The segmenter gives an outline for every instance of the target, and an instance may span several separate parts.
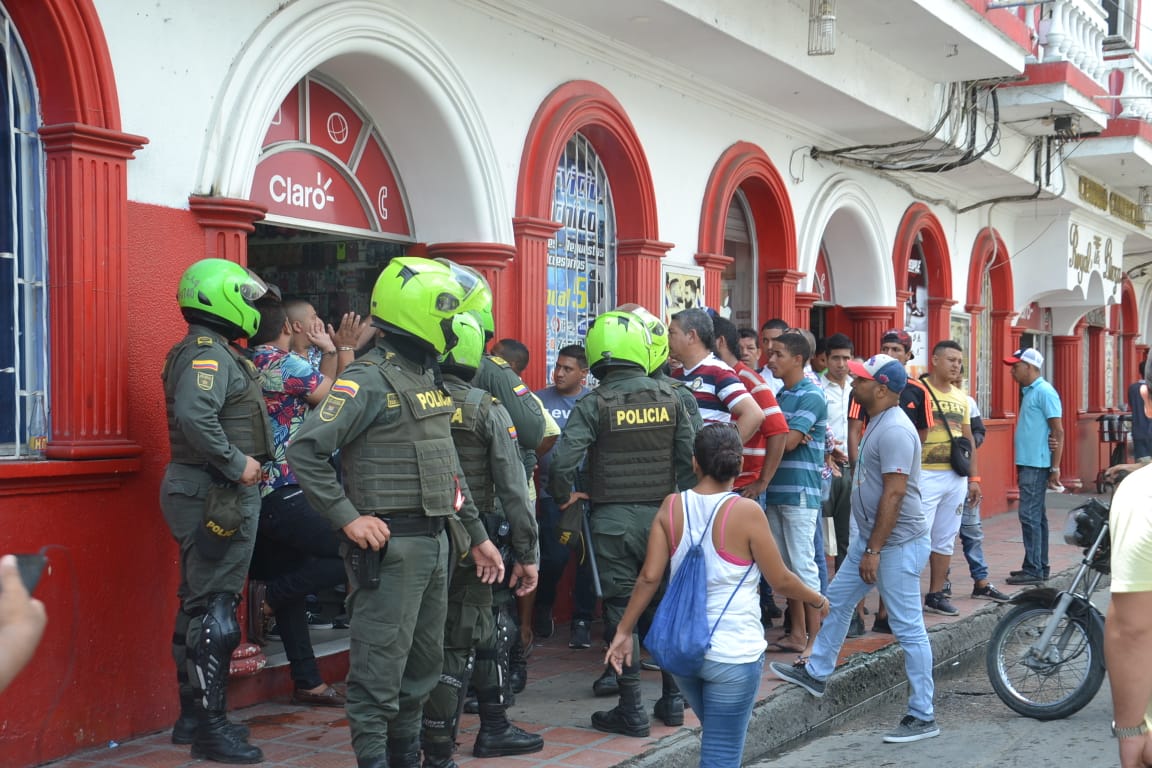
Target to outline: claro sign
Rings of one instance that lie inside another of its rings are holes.
[[[333,183],[331,176],[325,179],[322,173],[318,171],[314,185],[308,186],[297,182],[290,176],[284,176],[278,173],[270,176],[268,192],[273,201],[297,208],[323,210],[329,202],[335,202],[335,198],[329,191]]]
[[[269,155],[258,165],[253,185],[252,200],[266,206],[270,214],[361,229],[378,230],[377,222],[370,219],[365,209],[365,196],[336,165],[320,154],[304,149],[292,149]]]

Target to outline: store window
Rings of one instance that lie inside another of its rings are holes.
[[[905,315],[904,322],[905,330],[911,335],[913,359],[908,366],[910,372],[917,375],[927,372],[929,349],[927,312],[929,291],[927,275],[927,264],[923,247],[922,235],[918,233],[912,246],[907,265],[907,281],[906,288],[908,295],[905,305]]]
[[[754,224],[745,194],[738,190],[730,202],[725,228],[724,255],[734,259],[721,274],[721,292],[719,314],[730,320],[739,328],[758,328],[755,312],[756,303],[755,254],[755,233]]]
[[[41,451],[48,434],[48,355],[43,155],[38,133],[39,109],[27,54],[0,5],[0,126],[0,313],[4,314],[0,326],[0,458],[18,458]]]
[[[568,142],[556,168],[553,202],[553,219],[564,224],[548,242],[546,361],[549,381],[560,349],[571,344],[582,344],[591,320],[616,305],[616,218],[607,174],[591,143],[578,132]]]
[[[991,403],[993,371],[997,370],[992,359],[992,283],[990,270],[985,270],[982,277],[980,298],[983,308],[976,317],[975,360],[974,370],[969,373],[973,383],[974,397],[982,414],[991,414]]]

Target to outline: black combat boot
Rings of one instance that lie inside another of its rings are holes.
[[[593,692],[596,697],[618,696],[620,692],[617,676],[611,666],[606,666],[601,676],[596,679],[592,685]]]
[[[593,712],[591,721],[594,728],[603,732],[621,734],[634,737],[648,737],[650,730],[650,726],[647,714],[642,706],[639,679],[618,679],[620,692],[618,705],[613,710]]]
[[[684,722],[684,716],[685,702],[676,682],[672,675],[666,672],[661,672],[662,680],[662,697],[656,702],[653,715],[664,722],[666,726],[681,726]]]
[[[259,748],[248,743],[246,738],[238,738],[227,719],[223,711],[206,710],[201,713],[197,731],[191,746],[191,755],[195,758],[230,764],[254,764],[263,762],[264,756]]]
[[[200,710],[197,695],[180,695],[180,715],[174,725],[171,734],[171,743],[179,745],[190,745],[194,741],[199,721],[198,714]],[[248,740],[250,733],[249,728],[245,725],[228,720],[228,727],[237,739]]]
[[[453,742],[423,742],[422,747],[424,757],[423,768],[459,768],[453,759],[453,755],[455,746]]]
[[[420,768],[420,758],[419,741],[415,738],[402,739],[389,737],[388,742],[388,768]]]
[[[534,753],[543,750],[543,740],[541,736],[529,733],[510,723],[507,718],[505,707],[500,701],[498,688],[480,694],[480,727],[473,750],[473,756],[484,758]]]
[[[519,694],[525,689],[528,674],[526,658],[524,654],[524,646],[517,631],[509,651],[509,670],[510,686],[512,694]],[[510,706],[515,703],[514,698],[506,702]]]
[[[389,768],[387,754],[378,756],[366,758],[357,758],[357,768]]]

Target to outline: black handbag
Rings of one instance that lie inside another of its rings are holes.
[[[948,424],[939,401],[930,385],[925,381],[925,386],[933,400],[946,428],[951,443],[950,458],[950,464],[954,472],[963,477],[969,477],[971,473],[972,443],[968,438],[963,436],[957,437],[953,435],[951,428]]]

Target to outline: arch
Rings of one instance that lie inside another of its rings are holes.
[[[898,228],[892,253],[893,273],[897,291],[902,291],[907,279],[908,256],[915,242],[917,235],[921,236],[922,246],[927,262],[930,297],[952,298],[952,271],[947,239],[940,221],[925,204],[916,202],[905,211]]]
[[[974,312],[985,306],[989,306],[986,302],[991,298],[991,310],[996,311],[1013,311],[1014,291],[1012,269],[1007,247],[998,231],[985,227],[978,232],[974,242],[969,263],[966,312]],[[992,297],[983,296],[982,285],[984,272],[992,269]]]
[[[515,203],[515,217],[542,220],[551,220],[556,168],[566,144],[575,133],[580,132],[590,141],[604,166],[611,183],[619,240],[656,240],[658,236],[655,190],[646,156],[636,131],[620,103],[603,87],[593,82],[579,80],[566,82],[555,89],[543,100],[530,126],[520,166]]]
[[[1120,287],[1121,300],[1118,307],[1120,315],[1120,321],[1121,327],[1126,334],[1140,334],[1138,300],[1134,285],[1129,277],[1125,275],[1122,280]]]
[[[387,141],[403,179],[420,239],[427,241],[481,241],[512,242],[511,218],[505,206],[501,171],[487,128],[463,77],[437,43],[398,11],[374,0],[344,0],[321,6],[290,2],[268,17],[244,45],[224,84],[211,116],[196,187],[197,194],[240,199],[247,198],[264,133],[287,92],[310,71],[321,70],[354,92],[378,125],[386,126]],[[403,111],[388,108],[398,100],[406,105]]]
[[[759,146],[746,142],[737,142],[728,148],[717,161],[707,183],[702,205],[698,248],[699,254],[723,254],[725,227],[730,203],[738,190],[744,191],[755,224],[757,252],[761,268],[796,270],[798,257],[793,209],[783,178],[769,158]]]
[[[843,306],[893,306],[896,302],[891,260],[884,253],[883,244],[886,240],[881,218],[873,200],[858,182],[837,174],[827,180],[814,197],[799,233],[799,269],[808,275],[808,291],[812,290],[816,263],[822,242],[829,236],[829,266],[837,286],[837,302]],[[842,253],[848,250],[854,255],[847,259]]]
[[[40,104],[45,125],[75,123],[115,131],[122,129],[114,70],[98,14],[91,0],[10,0],[4,6],[25,44],[40,93]]]

